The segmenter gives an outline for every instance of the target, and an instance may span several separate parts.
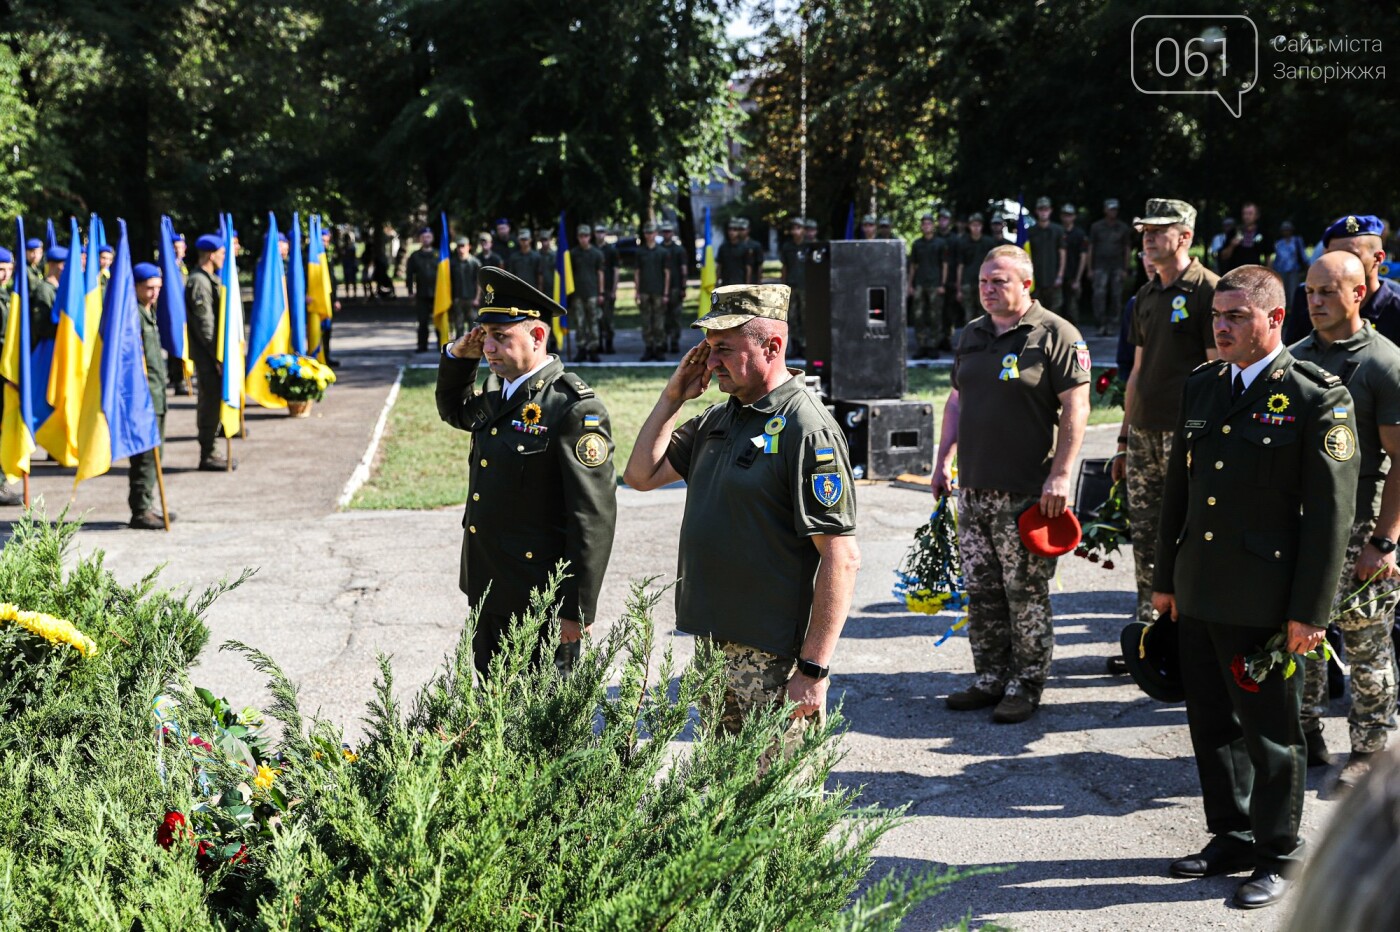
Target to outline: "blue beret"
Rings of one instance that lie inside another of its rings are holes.
[[[7,249],[3,247],[0,247],[0,263],[13,263],[14,259],[13,254]]]
[[[69,250],[61,246],[54,246],[47,251],[46,256],[47,261],[52,262],[66,262],[69,258]]]
[[[136,264],[133,268],[133,276],[136,283],[140,283],[148,280],[152,278],[162,278],[161,270],[154,263],[144,262]]]
[[[185,236],[180,233],[175,233],[172,238],[172,242],[185,242]]]
[[[196,242],[196,248],[201,251],[206,252],[214,252],[225,247],[224,240],[220,236],[213,234],[204,234],[199,237]]]
[[[280,232],[278,237],[279,243],[285,244],[289,244],[289,240],[286,234]]]
[[[420,230],[420,234],[432,234],[433,232],[432,228],[425,226]]]
[[[115,251],[114,247],[110,245],[104,245],[99,248],[99,253],[114,253]]]
[[[37,238],[31,238],[26,241],[25,250],[42,249],[44,245],[43,241]]]
[[[509,219],[504,217],[496,219],[495,224],[497,226],[502,225],[509,225],[510,223]]]
[[[1323,235],[1322,241],[1324,246],[1328,245],[1333,238],[1349,238],[1354,236],[1367,235],[1383,236],[1384,232],[1384,223],[1380,218],[1374,215],[1348,215],[1338,219],[1327,228]]]

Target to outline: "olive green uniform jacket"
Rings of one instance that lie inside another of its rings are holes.
[[[1360,467],[1351,397],[1339,379],[1316,365],[1296,359],[1284,348],[1236,400],[1232,401],[1230,365],[1218,360],[1197,368],[1187,380],[1163,496],[1154,590],[1175,594],[1180,615],[1208,622],[1278,629],[1288,620],[1326,627],[1350,532]]]
[[[480,388],[475,386],[480,360],[458,359],[443,352],[435,391],[440,418],[456,428],[472,432],[469,491],[463,522],[464,533],[458,584],[474,605],[495,616],[527,610],[531,589],[543,589],[559,560],[567,560],[569,576],[558,589],[559,617],[590,625],[596,618],[597,600],[612,548],[616,523],[616,478],[608,412],[594,392],[555,357],[503,402],[501,378],[491,373]]]

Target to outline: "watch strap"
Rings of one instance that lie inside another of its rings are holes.
[[[804,658],[798,658],[796,663],[798,671],[804,675],[817,680],[825,678],[830,675],[830,668]]]

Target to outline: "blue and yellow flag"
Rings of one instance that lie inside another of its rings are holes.
[[[193,364],[189,352],[187,313],[184,297],[184,268],[175,255],[173,224],[168,216],[162,216],[159,259],[164,284],[158,297],[156,312],[157,324],[162,348],[168,353],[172,362],[179,360],[186,377],[193,373]]]
[[[432,317],[438,340],[439,347],[445,346],[450,338],[450,311],[452,303],[451,256],[448,222],[444,211],[441,216],[440,254],[436,278]]]
[[[84,319],[82,332],[85,336],[83,373],[85,378],[90,365],[93,351],[93,337],[99,332],[103,303],[102,290],[105,286],[100,269],[100,247],[105,244],[102,222],[96,214],[91,214],[90,218],[83,271],[84,277]]]
[[[290,323],[283,261],[280,255],[278,229],[275,215],[270,213],[263,251],[256,268],[254,295],[250,318],[251,331],[243,391],[246,397],[266,408],[286,408],[286,400],[274,394],[269,385],[267,359],[272,356],[287,354],[290,347]]]
[[[227,216],[222,232],[225,243],[229,244],[220,277],[221,285],[221,306],[218,320],[217,345],[217,356],[222,365],[220,420],[225,436],[231,438],[240,434],[244,378],[244,316],[237,270],[236,250],[233,246],[235,232],[231,216]]]
[[[556,251],[556,267],[551,298],[565,310],[555,315],[551,323],[556,342],[562,354],[566,335],[569,329],[569,322],[567,313],[568,299],[575,290],[573,271],[566,224],[565,212],[561,211],[558,228],[558,247]]]
[[[321,322],[330,320],[333,313],[333,300],[328,257],[322,239],[321,221],[319,215],[312,214],[308,238],[307,291],[307,332],[308,354],[323,363],[327,362]]]
[[[855,239],[855,205],[853,200],[849,205],[847,218],[845,228],[844,239],[849,240]]]
[[[22,272],[14,278],[14,288],[6,324],[3,351],[0,355],[0,377],[3,381],[3,417],[0,421],[0,469],[8,480],[15,481],[30,473],[31,456],[37,447],[34,437],[36,422],[32,400],[30,346],[31,339],[28,276]],[[22,256],[26,241],[22,217],[17,219],[17,255]]]
[[[51,218],[47,220],[47,233],[46,237],[47,243],[47,249],[51,249],[58,246],[54,224]]]
[[[74,484],[109,471],[113,461],[151,450],[160,444],[159,424],[146,372],[143,341],[125,221],[119,220],[119,238],[99,329],[94,333],[91,377],[86,381],[78,435],[78,465]]]
[[[301,230],[298,213],[294,212],[292,227],[289,233],[290,252],[287,271],[288,311],[290,319],[292,351],[301,357],[307,354],[307,307],[306,300],[307,292],[305,267],[301,247]]]
[[[704,216],[704,242],[700,265],[700,291],[698,317],[710,312],[712,293],[717,284],[717,270],[715,252],[713,244],[710,207],[706,206]]]
[[[77,466],[77,434],[87,362],[90,352],[84,347],[87,312],[86,284],[80,256],[82,247],[76,218],[70,218],[72,245],[59,282],[55,303],[56,331],[47,372],[48,378],[45,398],[49,410],[36,431],[35,439],[61,466]]]

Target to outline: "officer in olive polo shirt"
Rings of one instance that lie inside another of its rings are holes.
[[[687,489],[676,592],[677,629],[703,638],[700,649],[719,652],[728,676],[719,725],[736,733],[750,709],[791,700],[799,709],[787,737],[799,735],[811,716],[823,720],[830,664],[850,606],[860,559],[854,532],[856,509],[847,449],[840,428],[817,397],[805,389],[801,370],[786,367],[788,287],[784,285],[722,286],[713,291],[711,312],[691,325],[705,330],[705,341],[684,356],[639,434],[623,479],[643,492],[685,479]],[[705,393],[713,376],[729,398],[677,427],[676,421],[684,403]]]
[[[1200,852],[1172,861],[1170,873],[1181,878],[1254,871],[1235,891],[1235,906],[1261,908],[1279,902],[1302,863],[1305,844],[1299,835],[1306,779],[1306,750],[1300,720],[1302,671],[1288,677],[1282,663],[1261,680],[1250,676],[1244,662],[1282,634],[1284,655],[1314,652],[1323,641],[1353,519],[1360,464],[1351,397],[1340,379],[1311,363],[1295,359],[1281,343],[1285,296],[1278,273],[1258,266],[1240,266],[1219,278],[1213,304],[1213,330],[1219,357],[1188,376],[1164,491],[1154,578],[1154,609],[1177,622],[1183,692],[1210,840]]]
[[[1155,275],[1136,295],[1129,336],[1134,349],[1134,363],[1125,389],[1125,411],[1112,471],[1114,480],[1126,479],[1126,496],[1132,530],[1137,587],[1137,619],[1147,624],[1154,620],[1151,603],[1158,521],[1163,487],[1184,384],[1191,371],[1217,355],[1211,325],[1211,308],[1218,276],[1188,254],[1193,241],[1196,210],[1185,201],[1156,198],[1147,201],[1145,215],[1134,222],[1142,233],[1144,254]],[[1120,656],[1109,662],[1111,672],[1124,672]]]
[[[1400,455],[1400,348],[1378,333],[1360,313],[1367,292],[1366,272],[1360,259],[1349,252],[1330,252],[1318,258],[1308,271],[1305,288],[1315,332],[1289,349],[1296,359],[1311,361],[1343,380],[1352,396],[1360,475],[1350,539],[1332,610],[1345,644],[1351,682],[1349,714],[1350,755],[1339,776],[1339,786],[1351,788],[1369,771],[1373,756],[1386,748],[1389,733],[1395,729],[1397,686],[1391,628],[1400,585],[1396,564],[1396,542],[1400,537],[1400,471],[1393,468]],[[1310,765],[1329,763],[1322,731],[1328,696],[1326,661],[1307,661],[1302,713],[1303,731],[1308,744]]]
[[[551,316],[563,310],[544,294],[505,270],[485,266],[479,274],[483,302],[473,331],[443,348],[435,399],[441,420],[471,434],[469,497],[464,514],[459,586],[481,613],[472,643],[475,669],[484,678],[509,628],[511,616],[527,610],[533,590],[543,590],[560,559],[568,561],[567,574],[556,591],[561,643],[552,651],[541,641],[536,659],[551,655],[565,673],[578,657],[580,636],[596,619],[597,601],[613,545],[616,517],[616,483],[608,412],[592,389],[547,350]],[[482,385],[475,384],[483,358],[490,370]]]
[[[935,500],[952,491],[954,462],[958,469],[959,547],[968,593],[968,629],[977,679],[970,687],[947,696],[948,708],[964,712],[994,706],[994,722],[1021,723],[1035,713],[1048,675],[1053,647],[1049,586],[1056,560],[1032,554],[1021,542],[1017,519],[1030,507],[1053,519],[1066,510],[1071,488],[1070,473],[1084,436],[1089,408],[1090,356],[1076,327],[1045,309],[1030,294],[1033,276],[1030,257],[1016,245],[1002,244],[989,251],[978,275],[979,296],[986,313],[965,326],[957,349],[932,484]]]

